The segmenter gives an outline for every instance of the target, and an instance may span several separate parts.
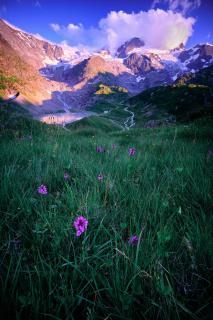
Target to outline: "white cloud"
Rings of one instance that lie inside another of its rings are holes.
[[[129,14],[122,11],[117,12],[113,11],[108,14],[107,17],[100,20],[97,28],[92,27],[86,28],[81,24],[70,24],[66,26],[53,23],[49,26],[71,45],[83,45],[92,48],[96,48],[107,47],[113,51],[126,41],[134,37],[138,37],[144,40],[146,47],[160,49],[172,49],[176,47],[181,43],[185,44],[192,33],[195,19],[191,17],[186,18],[182,14],[171,11],[172,10],[166,11],[159,9],[155,10],[150,10],[147,12],[141,11],[137,13],[133,13]]]
[[[50,27],[56,32],[60,31],[60,27],[59,24],[52,23],[51,22]]]
[[[156,8],[160,4],[166,4],[168,5],[168,9],[173,11],[176,12],[180,12],[185,15],[187,13],[195,9],[199,8],[201,4],[201,0],[154,0],[151,7],[152,7],[152,9]]]

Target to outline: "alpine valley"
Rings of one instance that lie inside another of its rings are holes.
[[[49,117],[45,117],[46,114],[58,113],[58,122],[70,121],[69,112],[97,111],[97,105],[103,104],[99,111],[105,116],[109,117],[109,111],[125,100],[125,107],[128,97],[132,97],[151,88],[173,86],[183,77],[187,76],[191,78],[192,85],[197,73],[209,71],[208,82],[207,86],[212,86],[213,44],[199,44],[187,50],[182,44],[173,50],[159,50],[147,47],[143,40],[136,37],[126,42],[113,54],[107,48],[94,52],[90,52],[85,49],[81,50],[67,45],[56,45],[22,31],[3,20],[0,20],[0,94],[4,97],[16,91],[20,92],[17,102],[21,103],[29,112],[33,116],[48,121]],[[153,107],[146,104],[144,115],[154,114]],[[206,103],[210,103],[211,95],[209,91],[200,87],[200,91],[205,91]],[[124,116],[121,120],[121,124],[125,124],[125,116],[130,115],[124,111]],[[59,113],[66,113],[60,121]],[[108,107],[102,107],[105,102],[109,103]],[[131,121],[132,126],[138,123]],[[135,100],[130,98],[130,103]]]

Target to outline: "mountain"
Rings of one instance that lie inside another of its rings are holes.
[[[30,34],[14,28],[4,21],[5,20],[0,19],[0,34],[9,44],[17,53],[23,60],[33,66],[38,68],[44,66],[46,62],[51,61],[55,61],[59,60],[64,55],[62,47],[55,45],[51,44],[48,42],[40,39]]]
[[[130,96],[136,95],[147,89],[158,86],[172,85],[179,78],[196,72],[213,64],[213,46],[209,44],[200,44],[188,50],[181,45],[172,51],[147,48],[144,42],[139,38],[131,38],[118,48],[116,53],[112,54],[107,47],[96,52],[89,52],[88,50],[71,47],[66,44],[57,45],[20,30],[0,19],[0,48],[1,52],[0,69],[0,94],[6,96],[16,90],[20,91],[19,101],[25,101],[36,106],[29,109],[37,113],[42,113],[62,110],[66,112],[70,109],[83,109],[99,98],[95,93],[97,89],[97,84],[108,86],[116,86],[125,88]]]
[[[73,85],[82,81],[90,81],[88,80],[93,79],[96,77],[100,74],[104,74],[109,73],[115,76],[118,76],[123,73],[129,73],[129,71],[121,62],[109,61],[105,60],[105,59],[98,55],[94,55],[89,58],[84,60],[78,64],[73,67],[73,68],[66,71],[65,70],[64,76],[65,80],[68,80]]]
[[[144,46],[144,42],[139,38],[135,37],[126,42],[117,49],[117,53],[116,54],[118,58],[126,58],[130,51],[131,52],[133,49],[142,47]]]

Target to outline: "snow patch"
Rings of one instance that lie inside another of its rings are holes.
[[[143,80],[145,80],[145,77],[139,76],[136,78],[136,81],[137,83]]]
[[[174,81],[177,80],[178,76],[178,74],[176,74],[176,75],[172,77],[173,82]]]

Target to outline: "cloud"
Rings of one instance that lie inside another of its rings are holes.
[[[151,7],[153,9],[157,7],[162,4],[166,4],[168,5],[168,9],[173,11],[176,12],[180,12],[184,15],[191,11],[196,9],[200,7],[201,3],[201,0],[154,0]]]
[[[39,1],[36,1],[34,5],[35,5],[35,7],[41,8],[41,5]]]
[[[144,40],[146,47],[160,49],[172,49],[176,47],[181,43],[185,44],[190,36],[192,35],[195,19],[191,17],[186,18],[182,14],[171,11],[172,10],[166,11],[160,9],[154,10],[152,9],[147,12],[141,11],[137,13],[133,13],[129,14],[122,11],[117,12],[113,11],[109,13],[106,17],[100,20],[97,27],[86,28],[81,24],[73,24],[71,23],[65,26],[54,23],[50,25],[52,29],[71,45],[77,46],[82,45],[95,49],[103,47],[107,47],[112,51],[114,51],[126,41],[134,37],[138,37]]]
[[[52,23],[51,22],[50,27],[56,32],[60,31],[61,28],[60,28],[59,24]]]

